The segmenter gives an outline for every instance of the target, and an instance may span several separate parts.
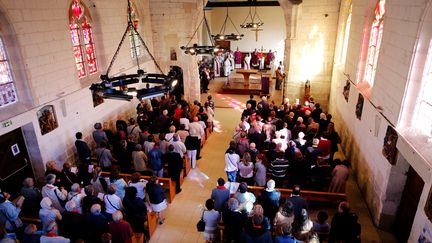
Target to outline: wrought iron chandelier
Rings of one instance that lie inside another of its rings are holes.
[[[241,40],[244,35],[239,32],[229,15],[228,1],[227,0],[226,15],[225,19],[224,21],[219,32],[220,33],[216,35],[212,35],[212,36],[215,41],[220,40],[218,41],[229,40],[234,41]],[[238,33],[236,34],[233,33],[229,34],[225,34],[226,26],[228,21],[228,19],[236,31]]]
[[[254,14],[252,15],[251,7],[249,8],[249,12],[242,24],[239,26],[242,28],[246,28],[248,29],[253,28],[257,28],[263,25],[264,23],[259,16],[257,11],[257,7],[255,5]],[[247,21],[251,20],[250,21],[250,22]]]
[[[205,5],[204,0],[203,1],[203,18],[198,25],[186,46],[181,46],[180,49],[184,50],[185,55],[186,54],[195,55],[212,55],[219,52],[224,52],[225,50],[216,45],[215,45],[206,16],[205,11]],[[205,28],[208,35],[210,41],[210,45],[200,45],[197,43],[190,45],[190,44],[200,28],[201,24]]]
[[[101,82],[92,84],[90,88],[94,92],[98,92],[102,93],[104,98],[127,100],[129,101],[136,97],[140,100],[157,96],[160,96],[165,94],[172,90],[178,83],[176,77],[169,75],[165,75],[146,44],[137,30],[132,18],[132,13],[130,0],[127,0],[128,6],[128,21],[126,29],[107,69],[106,73],[100,76]],[[135,36],[136,35],[154,63],[157,69],[161,73],[147,73],[143,70],[140,67],[138,52],[135,38],[132,38],[132,47],[137,67],[137,71],[136,74],[124,74],[110,78],[110,71],[130,30]],[[146,83],[146,88],[137,90],[135,87],[129,87],[127,85],[139,83],[139,82]],[[155,84],[160,84],[150,87],[150,83]]]

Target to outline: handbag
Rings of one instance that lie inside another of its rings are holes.
[[[203,210],[201,219],[198,222],[196,226],[197,227],[197,231],[200,232],[204,232],[205,230],[205,222],[203,218],[204,210]]]

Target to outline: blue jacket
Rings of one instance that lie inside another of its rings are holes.
[[[152,168],[152,170],[158,171],[162,169],[163,169],[163,161],[162,159],[163,155],[160,149],[158,148],[152,148],[148,153],[148,158]]]

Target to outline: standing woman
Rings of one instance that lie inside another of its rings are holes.
[[[263,160],[266,159],[264,154],[259,154],[256,159],[255,168],[255,173],[256,171],[255,178],[255,184],[258,186],[265,186],[266,184],[266,170],[267,172],[266,166]]]
[[[116,195],[122,199],[124,198],[125,193],[125,189],[127,186],[127,184],[124,179],[120,177],[120,171],[117,169],[113,169],[110,176],[110,183],[115,185],[116,189]]]
[[[231,146],[230,147],[225,154],[225,164],[226,162],[225,170],[227,174],[228,181],[231,182],[236,182],[236,178],[238,169],[238,164],[240,161],[240,157],[239,155],[235,153],[235,147]]]
[[[240,162],[238,166],[239,170],[239,181],[241,182],[245,182],[249,185],[253,185],[253,178],[254,166],[252,162],[251,161],[251,157],[249,153],[247,152],[246,151],[243,155],[242,161]]]
[[[125,219],[131,226],[133,230],[135,236],[136,242],[140,242],[141,238],[145,232],[144,224],[147,219],[147,208],[144,202],[141,198],[137,197],[137,189],[131,185],[130,187],[126,188],[125,198],[123,199],[123,203],[125,210]],[[145,243],[145,238],[144,241]]]
[[[329,192],[344,193],[345,193],[345,191],[346,183],[349,177],[349,166],[350,164],[348,160],[345,160],[341,163],[339,159],[336,159],[335,162],[337,161],[338,165],[333,169],[332,174],[332,178],[331,183],[329,188]]]
[[[217,229],[217,225],[220,220],[220,213],[214,209],[214,203],[213,199],[208,199],[206,202],[206,209],[203,213],[203,219],[205,223],[204,240],[205,238],[206,243],[215,241],[216,237]]]
[[[186,148],[187,152],[187,155],[189,159],[191,164],[191,168],[194,169],[196,166],[196,158],[198,147],[199,146],[200,146],[198,137],[188,135],[186,138],[185,143]]]
[[[164,191],[162,187],[159,183],[158,178],[154,176],[152,176],[149,181],[146,188],[146,191],[153,211],[157,212],[159,224],[163,224],[165,219],[164,218],[163,211],[166,209],[167,205],[166,199],[164,193]]]

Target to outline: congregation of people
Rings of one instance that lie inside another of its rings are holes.
[[[32,178],[25,178],[19,197],[13,196],[21,200],[12,200],[11,194],[3,187],[0,196],[0,224],[3,226],[0,233],[0,242],[82,242],[132,242],[133,237],[137,242],[148,241],[147,211],[157,212],[158,224],[164,224],[164,211],[168,205],[164,189],[157,178],[167,177],[176,182],[176,193],[181,193],[180,178],[186,155],[192,168],[197,167],[197,160],[201,159],[200,153],[202,140],[206,137],[206,128],[211,128],[214,114],[214,103],[210,95],[203,106],[197,101],[190,103],[183,99],[177,100],[173,97],[155,98],[141,102],[137,107],[137,115],[128,120],[118,119],[115,123],[115,129],[110,129],[109,122],[94,124],[94,133],[86,135],[92,137],[92,143],[87,143],[82,133],[77,131],[75,145],[79,159],[75,167],[66,161],[60,169],[56,161],[46,162],[45,184],[38,188]],[[24,218],[39,221],[41,228],[36,226],[38,222],[28,224]],[[129,181],[125,180],[121,173],[131,174]],[[142,175],[151,176],[149,180],[140,179]],[[101,174],[109,173],[108,177]]]
[[[322,110],[319,103],[314,103],[313,98],[305,101],[304,105],[290,105],[287,99],[280,107],[275,105],[264,96],[258,101],[251,95],[241,116],[240,123],[235,129],[234,134],[225,155],[225,169],[227,181],[222,178],[218,178],[217,185],[206,202],[202,217],[205,222],[204,239],[208,242],[215,242],[220,237],[227,242],[318,242],[322,241],[335,242],[360,242],[361,226],[355,213],[351,212],[349,204],[344,201],[339,204],[338,212],[330,218],[328,211],[319,207],[312,210],[318,211],[316,219],[309,218],[310,211],[309,202],[301,195],[301,189],[340,193],[344,193],[349,174],[350,162],[333,158],[341,141],[332,121],[332,116]],[[280,188],[292,188],[292,195],[282,199]],[[248,190],[248,186],[262,186],[259,196]],[[218,229],[223,228],[223,236],[219,236]]]

